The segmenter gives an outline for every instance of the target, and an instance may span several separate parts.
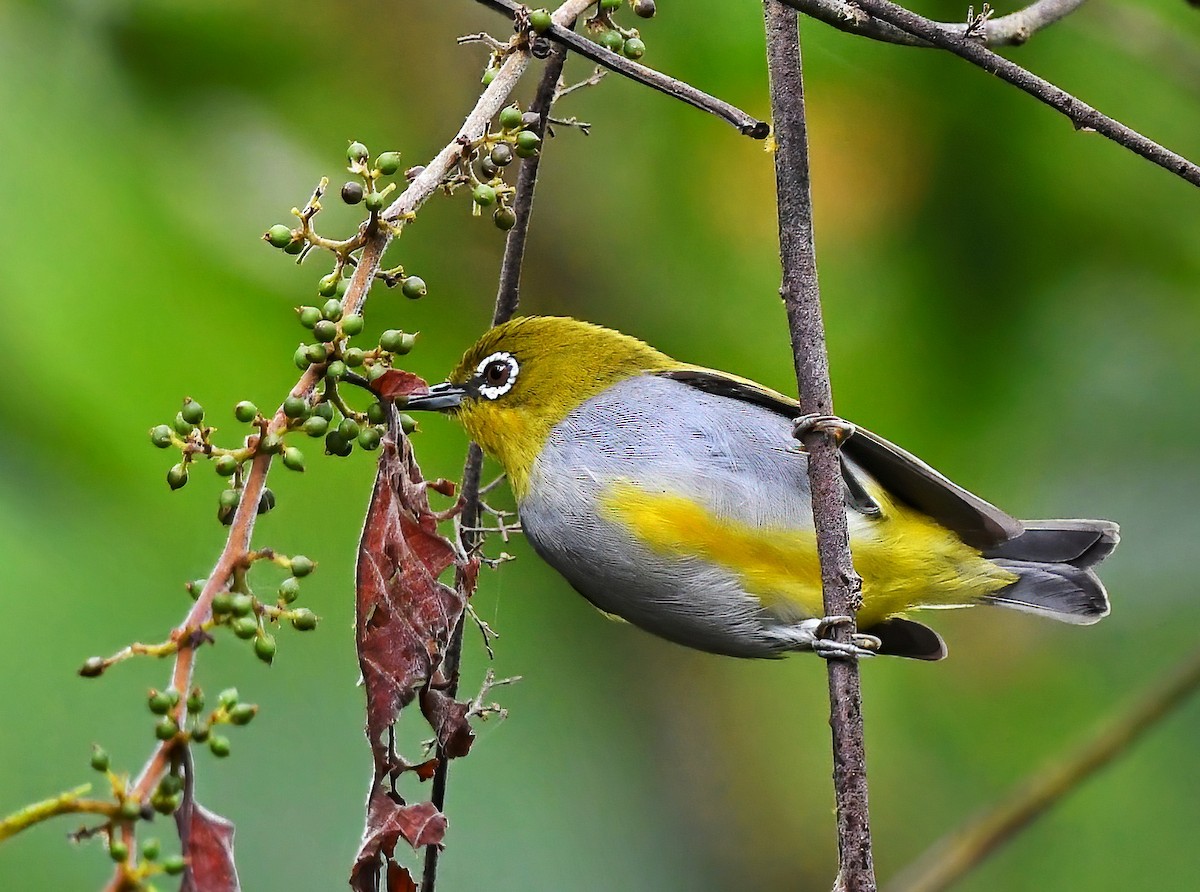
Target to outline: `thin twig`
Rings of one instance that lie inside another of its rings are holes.
[[[1026,780],[999,803],[983,811],[937,842],[888,884],[886,892],[938,892],[947,888],[1115,758],[1123,753],[1147,731],[1180,705],[1200,687],[1200,651],[1196,651],[1146,689],[1122,711],[1097,728],[1090,738],[1060,759],[1047,765]]]
[[[518,307],[520,277],[540,159],[547,145],[543,142],[543,151],[523,160],[518,175],[513,206],[516,222],[508,234],[502,263],[492,325],[498,325],[512,317]],[[463,507],[460,524],[460,544],[470,554],[480,542],[482,535],[478,530],[482,508],[480,485],[483,454],[478,445],[471,443],[464,467],[461,492]],[[538,115],[538,123],[531,129],[543,136],[567,53],[565,47],[560,44],[555,47],[547,61],[533,101],[528,110]],[[461,617],[452,635],[443,664],[449,683],[446,693],[453,698],[458,688],[464,623]],[[444,810],[449,760],[439,752],[430,799],[439,812]],[[439,845],[426,847],[421,892],[434,892],[440,853]]]
[[[934,45],[930,42],[868,14],[856,0],[797,0],[788,4],[810,16],[842,31],[893,44],[927,48]],[[979,36],[980,42],[987,46],[1021,45],[1030,39],[1035,32],[1062,19],[1083,5],[1086,0],[1039,0],[1020,10],[998,18],[989,19]],[[970,24],[938,23],[944,30],[962,37],[966,35]]]
[[[769,125],[728,103],[714,97],[684,82],[632,61],[617,53],[607,49],[565,27],[554,24],[542,36],[547,38],[596,63],[636,82],[656,90],[718,117],[737,128],[740,133],[755,139],[763,139],[769,134]],[[489,8],[513,18],[523,7],[514,0],[476,0]]]
[[[1099,133],[1194,185],[1200,186],[1200,166],[1160,145],[1125,125],[1103,114],[1074,96],[988,49],[977,42],[886,0],[855,0],[856,5],[874,17],[884,21],[939,48],[947,50],[1013,85],[1066,116],[1079,130]],[[780,0],[790,7],[803,11],[808,0]]]
[[[797,13],[775,0],[764,0],[769,78],[776,150],[775,160],[782,281],[780,292],[788,317],[801,405],[807,413],[831,414],[833,408],[815,256],[807,132]],[[839,891],[875,892],[867,796],[866,766],[857,661],[828,660],[839,857]],[[861,582],[851,562],[837,445],[828,434],[814,429],[804,436],[826,616],[853,616],[861,602]],[[853,622],[838,626],[836,641],[848,643],[855,628]]]

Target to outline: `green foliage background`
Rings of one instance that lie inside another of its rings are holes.
[[[421,162],[451,136],[477,95],[482,49],[454,47],[454,36],[505,24],[469,1],[253,4],[220,0],[10,0],[0,6],[0,230],[6,378],[0,402],[0,813],[89,779],[89,744],[103,742],[119,765],[135,772],[153,743],[142,691],[166,680],[167,664],[127,663],[95,683],[74,676],[84,657],[162,636],[188,607],[183,581],[206,573],[221,546],[215,474],[171,495],[162,481],[169,462],[144,436],[190,393],[234,436],[232,405],[243,397],[274,407],[294,379],[292,306],[311,300],[322,263],[297,268],[256,239],[327,174],[337,183],[347,138]],[[1106,516],[1122,522],[1125,542],[1105,569],[1114,615],[1088,630],[987,610],[935,616],[952,656],[938,666],[881,660],[864,667],[877,868],[886,880],[938,835],[1007,789],[1195,645],[1200,363],[1200,217],[1196,190],[950,56],[865,42],[811,22],[804,26],[821,270],[838,407],[1019,516]],[[695,654],[603,620],[518,542],[516,563],[484,576],[477,609],[501,633],[495,669],[526,678],[500,694],[512,718],[483,727],[474,753],[452,771],[444,889],[603,890],[828,889],[835,862],[824,666],[811,657],[756,664]],[[717,121],[614,77],[560,106],[596,125],[590,138],[564,129],[549,147],[525,279],[524,311],[575,315],[630,331],[674,354],[790,389],[794,384],[778,282],[770,155]],[[373,471],[371,458],[316,460],[306,474],[274,473],[281,508],[259,524],[256,542],[321,560],[302,601],[326,618],[317,635],[284,634],[270,671],[230,637],[202,654],[198,680],[213,692],[232,682],[263,711],[222,765],[199,753],[199,797],[235,821],[243,884],[248,890],[341,889],[358,840],[369,767],[351,633],[353,554]],[[1200,866],[1194,781],[1200,713],[1193,702],[961,885],[962,890],[1191,889]],[[1011,55],[1106,111],[1195,159],[1200,156],[1200,19],[1185,3],[1096,2]],[[431,286],[419,305],[379,292],[368,307],[369,332],[395,326],[423,332],[410,367],[436,381],[486,324],[503,238],[460,199],[431,201],[394,254]],[[764,117],[767,110],[759,4],[667,0],[644,30],[650,62]],[[109,872],[99,847],[71,848],[63,820],[0,848],[0,889],[96,889]],[[427,472],[456,477],[465,441],[452,423],[430,418],[416,442]],[[471,633],[463,687],[476,685],[486,661]],[[957,19],[963,4],[939,0],[920,11]],[[354,218],[331,201],[324,228]]]

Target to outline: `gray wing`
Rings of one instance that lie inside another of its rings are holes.
[[[1020,521],[954,483],[921,460],[887,440],[860,427],[842,444],[843,472],[849,494],[867,492],[855,473],[856,465],[876,480],[891,494],[907,505],[920,511],[957,533],[966,544],[981,550],[988,550],[1021,534],[1025,530]],[[796,418],[802,412],[797,401],[749,381],[702,368],[689,368],[659,373],[665,377],[688,384],[702,391],[752,403],[789,418]],[[851,497],[850,506],[857,507]]]

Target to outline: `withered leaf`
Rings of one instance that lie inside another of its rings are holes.
[[[240,888],[233,852],[234,826],[229,820],[209,811],[187,796],[175,814],[187,864],[180,887],[180,892],[239,892]]]
[[[351,872],[350,885],[357,892],[378,892],[381,871],[386,871],[389,892],[392,886],[395,847],[401,839],[414,848],[441,844],[448,824],[445,817],[430,801],[410,805],[399,802],[378,785],[372,791],[369,803],[366,830]]]
[[[370,384],[371,389],[382,399],[391,400],[401,397],[427,393],[430,389],[424,380],[412,372],[396,369],[389,369],[384,372]]]
[[[435,732],[441,750],[448,758],[455,758],[467,755],[475,737],[468,720],[469,704],[460,702],[440,691],[432,688],[427,688],[421,691],[420,707],[422,712]]]

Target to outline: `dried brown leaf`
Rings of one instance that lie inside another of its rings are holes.
[[[395,847],[402,839],[415,849],[430,845],[441,845],[447,826],[446,818],[431,802],[425,802],[409,805],[398,801],[396,797],[377,786],[373,790],[368,806],[367,828],[352,869],[349,885],[357,892],[378,892],[380,872],[386,872],[389,892],[392,888]]]
[[[418,376],[411,372],[395,369],[389,369],[383,373],[371,383],[370,387],[381,399],[394,400],[398,397],[402,397],[428,393],[429,388],[426,382]]]
[[[234,824],[227,819],[209,811],[189,797],[176,812],[176,819],[187,864],[180,887],[180,892],[239,892],[240,886],[234,859]]]

